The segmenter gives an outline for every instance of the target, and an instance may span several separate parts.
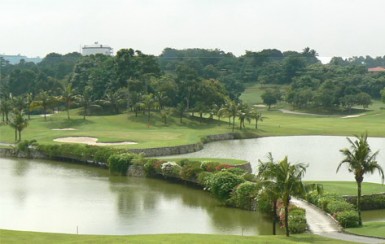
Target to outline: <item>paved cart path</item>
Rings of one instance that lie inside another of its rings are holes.
[[[352,242],[361,243],[385,243],[385,239],[381,239],[372,237],[365,237],[343,233],[341,227],[328,215],[318,208],[302,200],[296,198],[292,198],[291,203],[306,210],[306,220],[308,224],[309,228],[312,233],[326,237]]]

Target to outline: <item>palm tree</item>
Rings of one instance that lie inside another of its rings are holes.
[[[153,94],[146,94],[148,95],[143,95],[141,103],[143,104],[143,106],[147,112],[147,121],[149,127],[150,122],[151,110],[154,106],[156,102],[154,98]]]
[[[302,178],[305,172],[307,166],[301,163],[295,164],[291,164],[288,160],[287,156],[282,160],[276,163],[274,163],[273,159],[271,154],[269,154],[269,161],[265,163],[259,161],[258,174],[259,178],[261,179],[265,189],[270,188],[269,192],[274,192],[279,194],[279,196],[283,203],[284,207],[284,224],[286,232],[286,236],[289,236],[288,213],[288,209],[290,201],[290,195],[300,193],[304,191],[304,187],[302,183]],[[275,199],[274,197],[271,199]]]
[[[225,114],[230,118],[228,119],[232,118],[232,130],[234,133],[235,125],[235,119],[239,114],[241,106],[241,105],[237,103],[234,101],[228,101],[223,108],[222,107],[220,112],[221,114]]]
[[[252,109],[250,114],[251,118],[255,120],[255,129],[258,129],[258,122],[261,121],[261,122],[267,117],[264,117],[262,113],[257,111],[257,110],[253,108],[254,109]]]
[[[50,96],[48,91],[43,91],[38,94],[36,103],[42,107],[43,108],[44,116],[45,121],[46,119],[47,111],[49,106],[51,105],[53,100],[52,96]]]
[[[76,98],[79,103],[83,108],[83,119],[85,120],[90,106],[92,105],[92,100],[91,96],[92,92],[92,88],[90,86],[86,86],[84,90],[83,94],[77,95]]]
[[[10,126],[15,129],[15,141],[21,141],[21,131],[28,126],[28,120],[23,118],[22,112],[21,112],[16,109],[14,111],[13,118],[10,122]]]
[[[357,140],[353,141],[349,138],[347,138],[350,144],[350,150],[347,148],[341,149],[340,151],[345,157],[339,164],[336,171],[337,173],[343,164],[347,164],[349,172],[353,172],[357,185],[357,209],[359,220],[359,226],[362,226],[361,209],[361,191],[362,183],[364,178],[364,174],[368,173],[373,174],[377,169],[382,179],[382,184],[384,181],[384,172],[382,168],[375,159],[379,151],[372,153],[369,145],[367,141],[367,133],[360,136],[355,136]]]
[[[74,100],[75,96],[73,88],[71,83],[69,83],[64,87],[63,92],[61,99],[65,102],[66,106],[67,114],[68,121],[70,119],[70,115],[69,110],[70,110],[71,102]]]

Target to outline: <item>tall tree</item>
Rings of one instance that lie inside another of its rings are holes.
[[[61,100],[63,100],[65,102],[67,114],[67,118],[69,121],[70,117],[70,113],[69,112],[71,104],[75,98],[75,94],[71,83],[68,83],[64,88],[62,92]]]
[[[16,109],[15,108],[12,119],[9,124],[11,127],[15,129],[15,141],[21,141],[21,131],[28,126],[28,120],[24,118],[22,112]]]
[[[367,133],[365,133],[360,136],[355,136],[357,140],[353,141],[349,138],[346,138],[350,144],[350,150],[347,148],[341,149],[340,151],[345,157],[339,164],[337,168],[337,173],[343,164],[346,164],[348,168],[348,171],[353,173],[357,184],[357,209],[359,220],[359,226],[362,226],[361,209],[361,193],[362,183],[364,179],[364,175],[368,173],[373,174],[377,169],[382,179],[382,184],[384,181],[384,172],[382,168],[375,159],[379,151],[372,153],[369,145],[367,141]]]
[[[273,160],[273,159],[270,153],[269,157],[269,161],[265,163],[259,161],[258,173],[259,177],[263,179],[265,183],[265,187],[272,187],[272,191],[278,192],[283,203],[284,207],[284,216],[285,214],[284,223],[286,236],[289,236],[288,213],[288,209],[290,201],[290,196],[297,193],[301,193],[304,189],[302,182],[303,177],[307,166],[301,163],[291,164],[288,160],[287,156],[282,160],[276,163]]]

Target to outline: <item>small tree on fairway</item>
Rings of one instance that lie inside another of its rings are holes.
[[[21,131],[28,126],[28,120],[24,118],[21,112],[17,110],[14,110],[14,113],[12,119],[9,124],[11,127],[15,129],[15,141],[21,141]]]
[[[367,141],[367,133],[366,133],[356,137],[357,140],[353,141],[349,138],[347,139],[350,144],[350,150],[347,148],[341,149],[340,151],[345,157],[339,164],[336,171],[338,172],[340,168],[343,164],[347,164],[349,172],[353,172],[357,185],[357,209],[359,220],[359,226],[362,226],[361,209],[361,191],[362,183],[364,178],[364,174],[368,173],[373,174],[377,169],[382,179],[382,184],[384,181],[384,173],[382,168],[375,159],[379,151],[372,153],[369,145]]]

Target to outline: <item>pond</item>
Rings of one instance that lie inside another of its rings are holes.
[[[251,163],[253,171],[257,169],[258,160],[267,161],[267,156],[270,151],[275,160],[280,160],[287,156],[290,162],[297,163],[305,163],[309,165],[304,178],[306,180],[335,181],[354,181],[354,176],[349,172],[345,166],[341,167],[337,174],[336,169],[343,156],[339,150],[350,146],[347,141],[346,137],[330,136],[291,136],[289,137],[267,137],[254,139],[234,140],[219,141],[206,144],[203,150],[193,153],[188,154],[171,156],[166,158],[179,157],[192,158],[190,157],[207,158],[205,157],[240,159],[246,160]],[[385,138],[368,138],[369,144],[373,152],[380,150],[377,160],[385,170]],[[382,183],[379,175],[377,172],[373,175],[365,175],[364,182]]]
[[[68,233],[93,234],[145,234],[168,233],[198,233],[221,234],[252,235],[271,234],[272,227],[268,218],[260,213],[227,208],[222,206],[207,192],[187,186],[156,179],[125,177],[111,177],[107,170],[87,166],[57,162],[37,160],[8,159],[0,158],[0,229],[6,229]]]

